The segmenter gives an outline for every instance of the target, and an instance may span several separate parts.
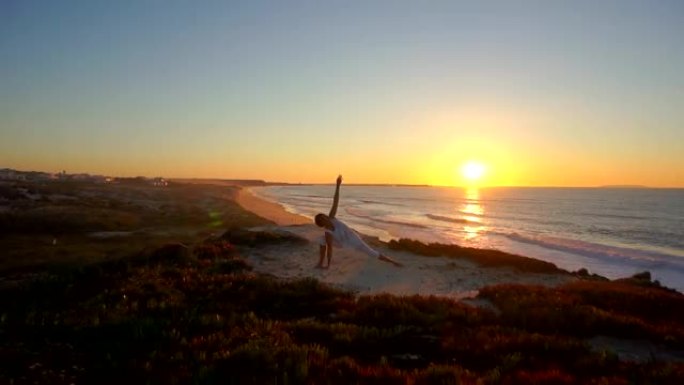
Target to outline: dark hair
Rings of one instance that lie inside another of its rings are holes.
[[[316,215],[314,219],[317,226],[321,227],[325,226],[324,225],[323,221],[326,216],[325,214],[320,213]]]

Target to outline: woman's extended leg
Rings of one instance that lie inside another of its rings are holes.
[[[400,263],[382,254],[379,254],[378,259],[392,264],[398,267],[403,267],[403,264]]]

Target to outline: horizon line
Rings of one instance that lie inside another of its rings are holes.
[[[343,183],[347,186],[410,187],[425,187],[477,189],[496,188],[574,188],[617,189],[684,189],[684,185],[680,186],[653,186],[627,183],[623,184],[595,185],[486,185],[482,186],[472,185],[447,185],[420,183],[402,183],[381,182],[377,183]],[[335,182],[296,182],[270,181],[265,179],[247,178],[205,177],[177,177],[156,175],[156,176],[141,175],[129,176],[120,176],[86,172],[73,172],[65,175],[81,175],[100,176],[116,178],[162,178],[171,181],[195,180],[198,181],[220,181],[231,182],[229,181],[258,182],[273,185],[335,185]],[[59,174],[62,172],[52,172],[36,170],[23,170],[6,167],[1,167],[0,170],[8,170],[25,173],[34,173]]]

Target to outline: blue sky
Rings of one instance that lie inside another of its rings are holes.
[[[137,1],[5,1],[0,4],[0,166],[30,169],[81,171],[120,175],[200,176],[319,182],[344,171],[350,181],[452,184],[453,173],[463,161],[476,158],[492,168],[491,184],[538,185],[585,185],[619,183],[684,186],[684,3],[677,1],[499,1],[495,2],[411,1],[206,2],[143,0]]]

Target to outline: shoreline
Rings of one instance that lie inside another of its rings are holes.
[[[279,226],[290,226],[311,225],[314,229],[312,220],[301,215],[292,213],[288,211],[279,203],[261,198],[254,194],[251,186],[247,187],[242,186],[238,191],[235,199],[238,204],[244,209],[273,222]],[[587,265],[581,265],[575,269],[570,269],[558,265],[558,262],[530,256],[524,253],[498,250],[499,249],[477,248],[481,252],[498,252],[528,258],[535,261],[551,263],[560,270],[564,271],[570,274],[588,270]],[[648,272],[650,281],[650,275],[655,272],[651,269],[645,268],[645,269],[608,278],[605,274],[597,273],[592,269],[588,275],[610,280],[628,279],[636,275]],[[396,253],[397,250],[388,249],[390,242],[381,242],[373,247],[377,247],[386,248],[385,252]],[[303,229],[294,232],[301,232],[307,238],[313,241],[315,237],[313,231],[304,231]],[[664,284],[663,287],[682,292],[676,285]],[[459,245],[447,244],[439,244],[445,246],[461,247]],[[269,273],[277,274],[274,270]],[[653,280],[659,281],[658,277]],[[426,244],[427,249],[431,248]],[[373,238],[371,235],[366,237]]]
[[[526,262],[527,258],[513,257],[517,262],[504,262],[500,255],[506,254],[491,250],[479,250],[487,256],[468,260],[468,256],[450,257],[445,254],[445,258],[425,258],[433,254],[430,246],[425,245],[425,249],[408,247],[400,242],[389,243],[370,240],[374,248],[402,263],[404,267],[396,270],[381,262],[350,249],[341,248],[335,252],[334,262],[329,269],[314,269],[319,252],[318,243],[321,233],[309,218],[289,212],[280,204],[256,196],[250,188],[241,187],[235,195],[235,200],[242,208],[274,223],[281,228],[274,231],[284,231],[307,242],[300,244],[266,245],[260,250],[250,250],[244,255],[256,271],[287,279],[313,278],[321,282],[350,290],[359,294],[434,295],[458,300],[473,299],[480,289],[491,284],[512,283],[538,285],[552,287],[576,280],[571,273],[555,267],[536,271],[525,268],[526,264],[543,263],[539,261]],[[491,265],[484,269],[480,265],[480,258],[491,259],[504,263]],[[444,245],[448,248],[439,252],[449,251],[456,246]]]
[[[308,224],[313,224],[312,220],[304,216],[288,212],[281,204],[269,201],[259,197],[254,194],[249,187],[240,187],[236,195],[235,200],[242,208],[255,214],[263,218],[271,221],[280,226],[284,226]]]
[[[549,262],[569,271],[587,270],[592,273],[612,279],[618,279],[649,271],[654,278],[668,287],[684,292],[681,258],[677,258],[680,253],[677,249],[654,249],[656,245],[666,242],[655,236],[634,244],[618,244],[609,242],[592,232],[584,232],[591,220],[578,219],[577,226],[567,226],[560,223],[547,225],[542,221],[541,228],[548,231],[540,235],[524,229],[528,223],[519,231],[510,226],[515,221],[494,218],[483,220],[492,226],[481,226],[476,239],[472,242],[460,234],[469,231],[470,224],[434,222],[422,216],[431,211],[412,201],[399,201],[403,214],[394,215],[392,206],[385,206],[382,199],[369,206],[363,204],[367,191],[362,189],[349,189],[344,202],[355,205],[353,211],[344,210],[341,214],[344,221],[358,232],[386,242],[403,238],[417,240],[427,243],[456,244],[462,247],[471,247],[488,250],[492,249]],[[324,212],[324,201],[319,198],[326,196],[327,188],[277,188],[268,190],[251,190],[257,194],[264,193],[264,197],[274,203],[286,202],[287,209],[310,217],[317,211]],[[626,239],[619,221],[609,216],[605,223],[606,234],[615,234],[616,239]],[[399,192],[390,194],[395,199],[402,197],[422,196],[429,192]],[[592,202],[606,194],[579,192],[577,196]],[[647,197],[677,198],[678,194],[662,193],[649,193]],[[531,210],[530,230],[537,219],[536,210]],[[301,200],[300,194],[317,196],[309,202]],[[383,190],[374,191],[369,194],[377,198],[385,195]],[[482,203],[477,204],[483,208],[491,204],[484,195]],[[547,199],[552,205],[557,193],[549,193]],[[377,217],[367,216],[376,209],[380,210]],[[662,225],[655,213],[653,218],[655,225]],[[667,240],[666,244],[677,245],[679,242]],[[425,227],[410,227],[415,223]],[[491,203],[493,209],[500,203]],[[604,215],[599,212],[587,215]]]

